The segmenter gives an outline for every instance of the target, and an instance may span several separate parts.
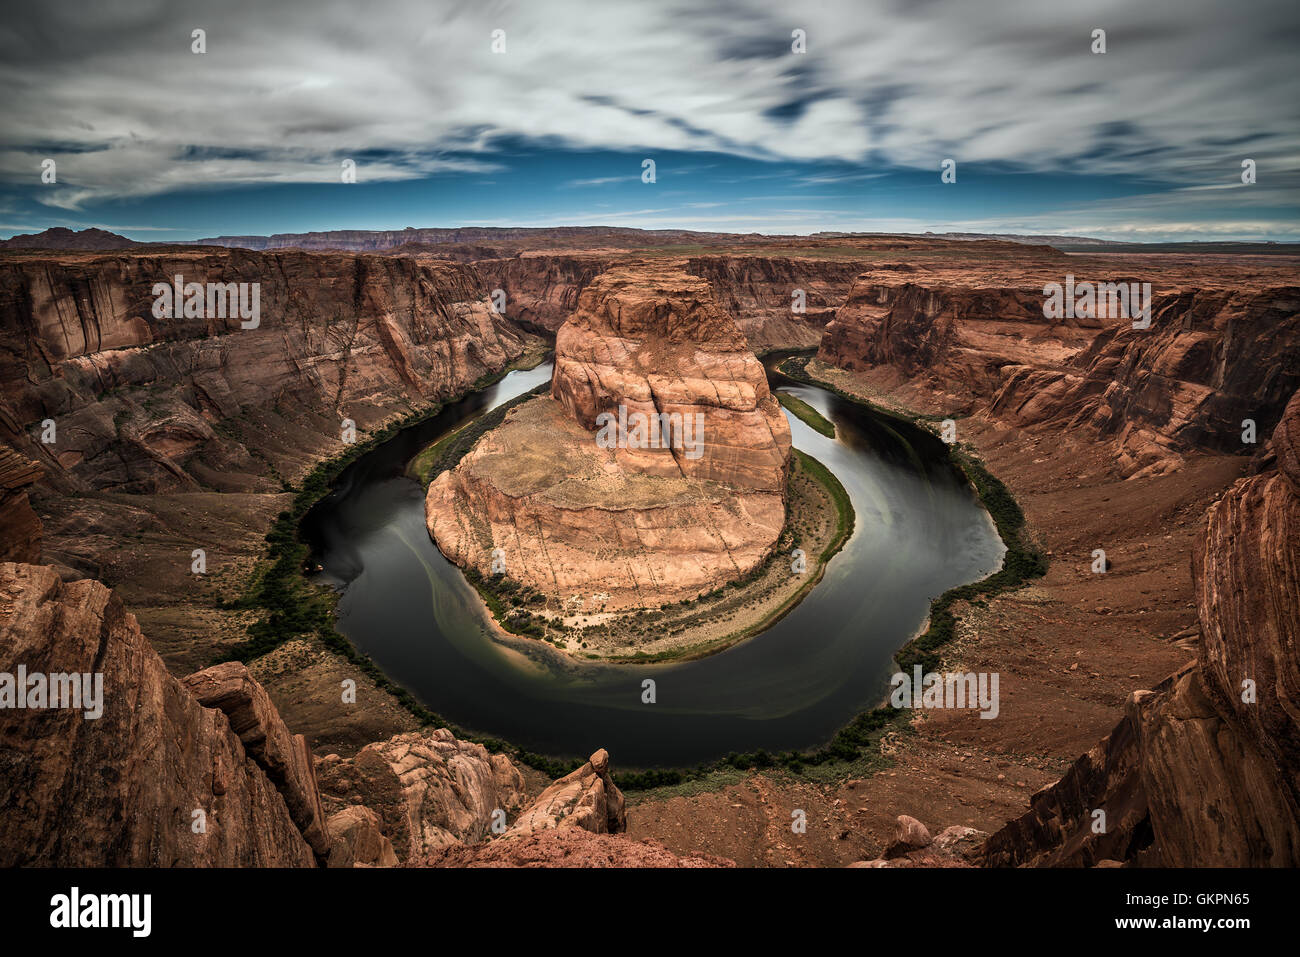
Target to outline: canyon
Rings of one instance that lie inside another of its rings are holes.
[[[999,866],[1295,866],[1300,850],[1296,637],[1300,632],[1300,274],[1293,256],[1065,253],[1048,246],[921,237],[728,237],[676,234],[399,231],[382,239],[321,237],[314,252],[270,238],[262,250],[212,245],[0,250],[0,670],[103,671],[109,707],[97,723],[62,712],[5,713],[0,724],[0,846],[6,864],[362,866],[740,865]],[[540,356],[555,333],[555,372],[548,394],[523,402],[427,489],[428,530],[451,558],[488,576],[494,546],[528,587],[612,609],[652,607],[693,597],[743,575],[770,554],[784,523],[791,434],[754,354],[816,347],[807,375],[841,392],[925,421],[955,420],[959,444],[1006,482],[1051,562],[1044,579],[981,604],[961,602],[943,667],[1002,675],[999,719],[939,709],[880,739],[879,755],[829,779],[751,768],[703,789],[622,794],[603,751],[558,781],[448,729],[424,725],[367,671],[304,632],[246,665],[228,659],[252,617],[226,600],[257,570],[264,533],[314,466],[342,451],[341,420],[352,419],[363,438]],[[178,273],[195,282],[261,282],[262,322],[152,318],[150,287]],[[598,448],[596,417],[618,409],[704,415],[707,440],[698,460],[668,449]],[[1045,319],[1043,286],[1065,278],[1153,284],[1151,328],[1107,314]],[[355,681],[362,708],[333,704],[341,681]],[[213,576],[190,573],[192,548],[206,546]],[[789,833],[790,808],[808,811],[808,834]],[[1089,570],[1096,547],[1114,564],[1103,576]],[[335,242],[375,243],[364,253],[329,248]]]

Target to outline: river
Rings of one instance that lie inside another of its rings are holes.
[[[405,431],[353,463],[303,521],[301,532],[324,570],[320,577],[339,591],[338,630],[429,708],[455,724],[545,754],[580,758],[603,746],[621,768],[689,766],[734,752],[796,750],[820,746],[857,713],[879,704],[888,688],[892,654],[916,632],[928,612],[929,601],[950,587],[981,578],[998,568],[1005,550],[991,522],[933,434],[905,423],[880,417],[823,389],[788,380],[767,363],[769,382],[810,403],[837,426],[837,438],[826,439],[787,413],[795,446],[823,462],[844,484],[856,513],[855,530],[820,582],[795,609],[764,632],[726,651],[695,661],[656,665],[601,665],[576,661],[539,641],[500,640],[488,626],[480,601],[456,567],[443,558],[426,533],[422,489],[404,474],[406,464],[421,448],[486,411],[549,380],[552,365],[511,373],[497,384],[446,407],[439,415]],[[656,680],[656,703],[642,704],[642,680]]]

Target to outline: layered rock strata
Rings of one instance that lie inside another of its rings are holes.
[[[860,262],[802,257],[726,255],[694,257],[686,263],[686,271],[709,281],[719,304],[732,315],[754,351],[815,348],[819,345],[826,325],[845,301],[864,265]]]
[[[506,833],[506,837],[515,837],[546,829],[575,827],[597,834],[613,834],[625,832],[627,825],[624,797],[610,775],[609,754],[602,749],[593,754],[583,766],[556,781],[542,792]]]
[[[566,610],[585,611],[651,607],[696,596],[747,573],[768,556],[784,525],[784,491],[790,444],[789,426],[766,385],[764,371],[733,322],[716,304],[705,281],[679,272],[623,267],[603,274],[583,290],[578,311],[558,332],[552,394],[513,409],[500,427],[484,436],[456,467],[431,482],[426,501],[427,527],[443,553],[458,563],[492,575],[494,552],[508,576],[562,602]],[[660,441],[639,442],[635,427],[665,422],[677,425],[658,433]]]
[[[1300,863],[1300,597],[1300,395],[1288,404],[1260,473],[1238,481],[1209,511],[1207,527],[1194,555],[1193,568],[1202,639],[1196,660],[1151,690],[1134,692],[1117,727],[1055,784],[1033,796],[1030,811],[992,836],[984,849],[987,862],[994,865],[1089,866],[1108,862],[1160,866],[1295,866]],[[1092,827],[1098,810],[1105,812],[1103,830]]]
[[[0,674],[17,677],[19,670],[71,688],[56,676],[82,676],[99,676],[97,709],[83,696],[78,707],[35,707],[29,693],[28,707],[17,711],[9,701],[0,713],[0,866],[315,866],[320,830],[302,831],[272,771],[243,742],[223,711],[203,706],[166,668],[114,594],[96,581],[65,583],[47,566],[0,563]],[[273,708],[262,708],[256,717],[265,739],[284,741],[288,735]]]
[[[1260,438],[1273,430],[1291,393],[1300,385],[1300,292],[1294,261],[1285,258],[1264,263],[1168,262],[1151,257],[1064,258],[1050,250],[1022,250],[1001,263],[958,268],[920,259],[865,271],[825,331],[818,358],[849,371],[888,369],[945,395],[952,412],[980,409],[1013,425],[1085,428],[1116,445],[1118,471],[1125,476],[1157,474],[1178,468],[1186,451],[1254,452],[1242,435],[1249,419]],[[1081,282],[1150,283],[1149,328],[1133,328],[1146,317],[1125,313],[1119,300],[1101,297],[1091,311],[1046,318],[1044,286],[1064,283],[1068,274]]]
[[[349,760],[328,754],[315,768],[301,736],[290,733],[263,689],[240,664],[219,665],[178,680],[170,676],[114,593],[95,581],[62,582],[50,567],[0,562],[0,866],[133,867],[205,866],[338,867],[432,863],[525,866],[586,861],[604,866],[714,866],[720,859],[678,858],[657,845],[627,840],[623,796],[611,778],[608,755],[603,750],[529,802],[523,776],[510,759],[441,730],[409,733],[369,745]],[[63,697],[82,675],[97,676],[71,706]],[[507,837],[482,847],[512,819]]]
[[[516,814],[525,801],[525,786],[521,773],[505,755],[488,753],[482,745],[459,740],[444,728],[429,732],[412,732],[369,745],[349,759],[330,754],[319,760],[317,771],[326,806],[338,813],[350,806],[365,806],[379,816],[381,830],[401,862],[415,861],[432,851],[453,844],[476,843],[490,836],[494,813]]]
[[[303,433],[339,443],[344,417],[361,427],[418,403],[458,394],[518,356],[530,338],[493,310],[472,269],[441,261],[331,253],[146,250],[117,253],[55,253],[0,258],[0,405],[29,433],[52,419],[56,436],[42,465],[65,472],[83,488],[140,492],[203,488],[234,491],[271,486],[265,463],[304,443]],[[204,288],[202,315],[155,317],[155,283],[171,285],[177,275]],[[210,284],[245,284],[242,301],[251,313],[255,286],[258,317],[235,314],[225,288],[209,297]]]

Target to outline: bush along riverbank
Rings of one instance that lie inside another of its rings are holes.
[[[978,582],[955,587],[932,601],[928,628],[896,653],[897,664],[904,672],[919,664],[926,671],[940,670],[940,649],[956,635],[957,616],[952,609],[960,602],[987,598],[1019,587],[1047,572],[1047,558],[1028,539],[1023,512],[1006,486],[990,472],[973,453],[961,448],[950,448],[951,462],[965,475],[994,522],[1007,550],[1002,569]],[[841,777],[846,773],[871,773],[873,765],[883,764],[879,751],[880,739],[891,732],[905,732],[910,726],[911,710],[886,706],[864,711],[837,732],[827,745],[813,750],[772,754],[766,751],[730,755],[719,761],[689,769],[654,769],[615,774],[619,787],[630,791],[687,784],[729,770],[782,770],[794,774]],[[811,353],[782,360],[776,369],[788,378],[824,389],[870,410],[873,414],[924,429],[924,423],[941,421],[945,416],[918,415],[910,417],[880,407],[810,376],[805,369]]]
[[[783,392],[776,392],[776,397],[781,406],[818,433],[833,440],[836,436],[836,430],[834,424],[825,418],[820,412],[797,397]]]
[[[938,671],[940,664],[940,649],[955,637],[957,622],[953,607],[962,601],[985,600],[998,594],[1018,588],[1047,573],[1047,559],[1043,552],[1029,540],[1023,512],[1010,491],[971,450],[954,445],[949,452],[952,462],[967,478],[994,523],[1006,549],[1002,568],[985,579],[950,589],[932,601],[927,630],[906,644],[894,657],[901,671],[909,672],[918,664],[925,672]],[[927,415],[907,416],[878,406],[809,375],[805,368],[811,355],[793,357],[780,363],[777,370],[789,378],[817,386],[868,409],[874,414],[918,426],[943,420],[945,416]]]
[[[266,537],[267,548],[239,598],[219,604],[225,609],[255,611],[259,617],[248,629],[248,637],[212,663],[235,660],[247,663],[272,651],[288,641],[309,635],[370,678],[378,688],[388,693],[425,728],[448,728],[461,739],[475,741],[494,753],[504,753],[544,773],[558,778],[582,765],[581,759],[557,759],[522,751],[498,739],[470,734],[424,706],[406,689],[389,678],[368,656],[362,654],[334,627],[338,594],[305,575],[310,549],[299,537],[298,526],[313,506],[330,492],[332,485],[350,464],[403,431],[440,413],[447,403],[437,403],[402,416],[350,446],[344,453],[319,463],[296,488],[291,506],[278,515]],[[479,380],[458,399],[493,385],[516,367],[511,367]],[[465,435],[462,456],[478,437]],[[474,424],[448,438],[455,439],[473,430]],[[448,444],[448,451],[460,447],[460,442]]]

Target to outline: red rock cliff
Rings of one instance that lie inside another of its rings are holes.
[[[302,444],[302,433],[337,438],[345,416],[364,426],[411,404],[457,394],[519,355],[528,336],[492,311],[471,269],[445,262],[344,254],[229,251],[98,253],[0,257],[0,402],[29,433],[47,418],[58,427],[50,461],[86,487],[138,492],[190,487],[243,488],[267,472],[261,460]],[[260,325],[245,330],[239,318],[154,318],[152,286],[178,275],[186,282],[259,283]]]
[[[1209,511],[1206,531],[1195,552],[1193,568],[1202,638],[1197,660],[1151,690],[1132,694],[1123,718],[1108,737],[1079,759],[1059,782],[1033,796],[1030,811],[992,836],[984,849],[987,862],[996,865],[1087,866],[1106,860],[1153,866],[1297,866],[1300,862],[1300,608],[1300,396],[1298,392],[1287,406],[1261,473],[1238,481]],[[1106,812],[1104,833],[1092,830],[1097,809]]]

